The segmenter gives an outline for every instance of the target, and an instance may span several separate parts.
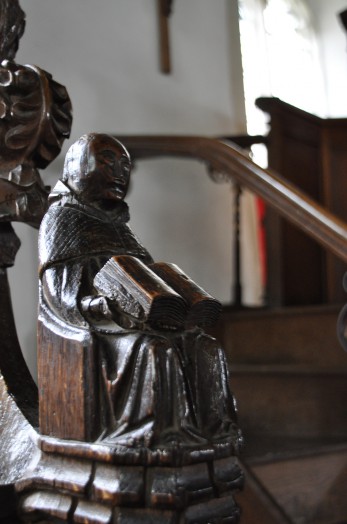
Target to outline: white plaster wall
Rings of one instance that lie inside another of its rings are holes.
[[[171,23],[171,41],[173,72],[170,76],[161,75],[158,68],[158,38],[155,0],[20,0],[27,15],[27,27],[16,60],[21,63],[33,63],[51,72],[54,78],[68,87],[74,109],[74,123],[70,144],[83,133],[93,131],[120,133],[232,134],[245,132],[245,123],[236,0],[175,0]],[[231,198],[229,185],[215,185],[207,178],[204,167],[196,162],[179,160],[158,160],[140,163],[134,174],[129,199],[133,228],[156,259],[177,262],[184,270],[221,300],[228,302],[230,298],[232,260],[231,221]],[[34,374],[36,314],[36,233],[24,226],[18,226],[18,231],[23,243],[15,268],[10,271],[11,284],[14,289],[13,299],[18,322],[20,340]],[[62,156],[46,171],[45,182],[53,184],[62,169]],[[248,300],[253,300],[247,275],[245,281]]]
[[[347,0],[306,0],[311,10],[313,19],[318,36],[322,64],[325,80],[327,99],[327,116],[334,117],[347,117],[347,38],[346,33],[337,16],[339,12],[347,9]]]

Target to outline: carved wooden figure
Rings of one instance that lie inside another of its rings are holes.
[[[11,221],[21,221],[38,228],[47,207],[48,191],[37,170],[46,167],[58,153],[71,127],[71,105],[66,90],[47,73],[34,66],[21,66],[13,61],[25,25],[24,14],[16,0],[0,0],[0,308],[2,340],[0,347],[0,413],[1,417],[0,480],[0,522],[110,523],[165,522],[236,523],[240,515],[231,495],[243,482],[235,454],[240,440],[224,355],[214,340],[203,333],[202,327],[217,316],[220,305],[173,265],[154,262],[127,225],[129,214],[124,199],[128,187],[131,164],[128,153],[119,142],[105,135],[87,135],[73,145],[67,156],[63,177],[51,194],[51,205],[43,221],[40,234],[39,396],[40,438],[36,432],[38,421],[38,400],[37,389],[24,362],[16,335],[6,271],[13,263],[20,243],[11,226]]]
[[[14,485],[38,450],[31,436],[35,436],[34,428],[38,425],[38,399],[37,388],[29,373],[18,342],[12,310],[7,274],[7,268],[13,265],[20,242],[11,225],[11,221],[21,221],[37,228],[47,207],[48,190],[41,179],[38,170],[47,166],[59,153],[64,139],[68,137],[71,125],[71,104],[65,88],[53,80],[50,74],[34,66],[17,64],[14,60],[25,25],[25,16],[17,0],[0,0],[0,209],[0,327],[1,331],[0,364],[0,521],[15,523],[16,501]]]
[[[124,200],[128,188],[131,165],[129,154],[122,144],[108,135],[90,134],[80,138],[67,153],[63,175],[50,195],[51,204],[42,222],[39,236],[40,282],[39,346],[40,446],[43,454],[36,467],[17,483],[23,519],[30,522],[109,523],[233,523],[239,521],[239,511],[233,500],[233,492],[241,487],[242,479],[236,456],[240,441],[233,399],[229,389],[227,368],[223,350],[202,329],[210,315],[216,316],[220,305],[174,266],[155,262],[130,229],[128,207]]]

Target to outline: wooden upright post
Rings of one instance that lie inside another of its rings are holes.
[[[173,0],[158,0],[158,14],[159,24],[160,46],[160,69],[162,73],[167,74],[171,73],[171,59],[170,52],[169,29],[169,22],[168,24],[169,17],[172,11],[172,4]]]

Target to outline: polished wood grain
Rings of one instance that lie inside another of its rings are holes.
[[[0,205],[0,325],[2,336],[0,352],[0,519],[2,523],[18,523],[18,499],[15,493],[15,484],[29,466],[39,459],[36,430],[38,423],[38,392],[22,354],[17,335],[12,308],[10,290],[6,270],[14,264],[20,241],[12,227],[11,222],[20,221],[37,228],[47,207],[48,188],[44,184],[38,170],[47,166],[59,153],[64,140],[68,137],[71,125],[71,103],[65,88],[53,80],[50,74],[35,66],[17,64],[15,58],[20,39],[24,31],[26,17],[17,0],[0,0]]]
[[[0,503],[8,497],[9,511],[0,513],[0,520],[16,521],[15,512],[19,507],[23,521],[37,523],[130,524],[145,523],[236,524],[241,516],[233,495],[242,487],[243,479],[237,455],[241,441],[224,353],[219,344],[203,332],[195,315],[183,326],[154,325],[145,318],[136,316],[123,299],[114,304],[108,291],[99,294],[94,278],[111,258],[118,255],[136,257],[147,267],[153,267],[153,258],[130,231],[128,208],[124,202],[129,182],[131,163],[128,153],[120,142],[107,135],[90,134],[77,141],[68,152],[62,177],[50,195],[50,206],[41,224],[40,239],[39,393],[40,397],[40,438],[24,416],[36,423],[37,403],[36,392],[20,354],[12,319],[6,270],[12,264],[19,245],[9,223],[18,219],[37,228],[47,207],[48,190],[42,182],[37,169],[46,166],[58,152],[71,124],[70,103],[65,90],[38,68],[18,66],[13,60],[24,26],[23,15],[16,1],[0,0],[0,13],[12,14],[3,26],[16,36],[6,48],[11,64],[4,63],[2,71],[11,101],[11,74],[23,78],[21,96],[26,97],[28,88],[37,109],[23,137],[16,121],[8,119],[8,107],[2,103],[4,127],[0,131],[10,146],[4,149],[4,172],[0,174],[1,266],[0,283],[4,296],[1,303],[3,328],[11,327],[6,352],[13,350],[12,358],[0,353],[0,368],[4,375],[0,382],[0,398],[3,436],[0,456],[4,479],[0,485]],[[286,217],[346,261],[347,227],[273,172],[259,169],[238,149],[222,141],[198,137],[155,137],[126,139],[135,158],[170,154],[202,159],[215,171],[255,191]],[[277,394],[279,381],[290,384],[294,399],[287,401],[287,413],[280,405],[275,414],[289,433],[296,430],[296,417],[311,436],[312,424],[320,425],[317,404],[322,408],[325,431],[333,419],[334,432],[345,435],[345,409],[340,405],[330,420],[326,402],[345,392],[345,374],[320,372],[320,376],[311,377],[311,370],[287,369],[285,378],[274,370],[265,369],[257,376],[254,369],[238,366],[236,384],[243,404],[254,402],[257,417],[243,416],[246,432],[255,422],[268,425],[262,434],[277,432],[265,408]],[[286,516],[249,473],[249,484],[259,512],[267,522],[287,522]],[[302,393],[309,407],[308,415],[297,411],[297,400]],[[173,286],[178,293],[186,294],[176,275]],[[41,105],[49,99],[54,101],[46,115]],[[19,20],[17,31],[13,31],[12,15]],[[194,304],[198,287],[192,282]],[[125,285],[125,280],[118,276],[117,284]],[[31,124],[36,132],[28,133]],[[264,375],[270,378],[264,386]]]
[[[123,135],[119,137],[131,153],[132,157],[136,159],[166,156],[183,157],[201,160],[214,170],[223,174],[225,178],[231,181],[235,180],[241,185],[246,187],[262,198],[272,208],[289,221],[294,224],[326,249],[338,256],[342,261],[347,262],[347,228],[346,224],[278,174],[272,170],[266,170],[259,167],[239,148],[217,139],[198,136],[127,136]]]
[[[13,395],[20,409],[33,425],[37,427],[37,389],[31,377],[21,352],[16,332],[7,277],[7,268],[14,264],[20,242],[11,225],[12,221],[20,221],[37,228],[47,207],[48,190],[41,179],[38,169],[46,167],[59,153],[64,140],[68,137],[71,125],[71,103],[65,88],[53,80],[51,75],[35,66],[24,66],[17,64],[14,60],[25,25],[25,16],[17,0],[0,0],[0,57],[2,61],[0,68],[0,144],[1,154],[0,177],[0,321],[3,335],[0,353],[0,368],[6,382],[9,394]]]
[[[341,220],[347,221],[347,214],[345,205],[347,157],[346,151],[347,131],[347,118],[323,118],[313,115],[275,98],[261,98],[256,101],[257,106],[269,115],[270,130],[267,138],[268,158],[269,166],[331,213]],[[319,245],[281,217],[278,212],[268,207],[266,215],[267,247],[267,257],[269,276],[268,300],[271,305],[309,305],[323,303],[343,303],[345,298],[341,283],[346,268],[345,263],[323,249]]]
[[[40,438],[41,456],[39,462],[16,483],[23,519],[32,523],[42,518],[88,524],[99,522],[138,524],[145,518],[149,522],[238,523],[240,511],[234,501],[234,493],[242,487],[243,477],[236,457],[241,441],[224,353],[218,342],[203,331],[202,326],[218,317],[221,305],[173,264],[156,263],[128,226],[129,212],[125,202],[131,170],[130,155],[119,141],[106,134],[91,133],[78,139],[67,152],[63,173],[50,195],[50,206],[42,221],[39,236],[39,316],[38,343]]]

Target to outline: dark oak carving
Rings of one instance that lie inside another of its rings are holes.
[[[0,366],[9,390],[31,423],[35,423],[36,418],[34,412],[37,405],[37,397],[36,388],[31,378],[21,354],[14,325],[7,279],[6,268],[12,266],[20,243],[11,226],[11,221],[22,221],[37,228],[47,207],[48,189],[41,180],[38,169],[46,167],[58,154],[65,138],[69,136],[71,124],[71,104],[65,88],[53,80],[50,74],[34,66],[23,66],[14,62],[19,40],[23,33],[25,24],[25,16],[16,0],[0,0],[0,148],[1,152],[0,175],[0,283],[1,290],[0,323],[5,339],[1,347],[0,356]]]
[[[17,0],[0,0],[0,215],[0,327],[1,331],[0,358],[0,433],[1,437],[0,456],[0,521],[16,523],[16,498],[14,492],[14,484],[23,473],[38,452],[34,428],[38,423],[38,396],[37,389],[22,355],[16,332],[6,269],[13,266],[20,242],[10,223],[18,220],[37,228],[47,207],[48,189],[41,180],[38,169],[46,167],[59,153],[63,141],[69,134],[71,123],[71,104],[65,88],[53,80],[50,74],[34,66],[17,64],[14,60],[25,25],[25,16]]]
[[[41,443],[42,457],[36,468],[16,485],[21,496],[23,516],[30,521],[45,519],[73,522],[156,522],[227,523],[238,522],[239,511],[233,500],[233,492],[241,487],[242,479],[236,456],[240,441],[233,399],[229,389],[227,367],[223,351],[198,325],[205,322],[209,309],[215,317],[220,306],[211,297],[173,266],[155,263],[128,226],[129,214],[124,198],[128,188],[131,165],[129,154],[122,144],[108,135],[90,134],[82,137],[68,150],[62,177],[51,194],[51,204],[42,222],[39,236],[40,282],[39,343],[38,347]],[[167,293],[171,297],[152,313],[156,299],[162,300]]]
[[[261,168],[257,165],[238,147],[230,144],[229,137],[227,143],[221,140],[202,136],[176,136],[172,135],[148,136],[120,136],[119,138],[126,146],[134,160],[147,158],[168,156],[192,158],[205,162],[210,171],[220,173],[225,180],[234,181],[247,188],[259,196],[273,209],[316,241],[325,249],[339,257],[342,261],[347,262],[347,228],[345,223],[305,194],[293,184],[287,181],[275,171]]]

